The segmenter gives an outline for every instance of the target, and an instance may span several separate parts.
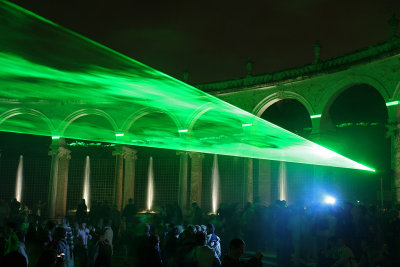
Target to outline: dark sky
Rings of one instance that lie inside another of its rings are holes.
[[[329,58],[387,40],[390,36],[388,21],[392,13],[396,13],[400,18],[400,0],[263,0],[229,1],[224,0],[194,1],[146,0],[142,1],[126,0],[77,0],[14,0],[14,2],[40,15],[170,75],[181,79],[186,68],[189,72],[189,83],[209,82],[243,77],[246,73],[246,64],[248,57],[252,57],[254,64],[254,75],[311,63],[314,59],[313,46],[317,39],[322,43],[321,58]]]

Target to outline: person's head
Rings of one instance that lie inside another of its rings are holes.
[[[202,246],[206,245],[206,234],[203,232],[197,232],[195,235],[195,239],[196,243],[200,246]]]
[[[201,226],[199,225],[195,225],[196,231],[197,232],[201,232],[202,230]]]
[[[188,225],[187,225],[186,229],[187,231],[192,233],[195,234],[197,230],[195,226],[191,224],[190,224]]]
[[[148,240],[151,247],[153,248],[157,248],[159,245],[160,240],[158,235],[150,235],[149,238],[149,240]]]
[[[245,245],[244,241],[238,238],[234,238],[236,239],[231,240],[229,247],[229,254],[232,258],[237,259],[239,259],[244,252],[244,249]]]
[[[171,224],[169,233],[171,233],[171,235],[176,236],[179,234],[179,230],[178,226],[174,225],[172,225]]]
[[[17,231],[18,229],[18,224],[16,222],[12,221],[8,222],[5,229],[6,229],[5,233],[7,234],[5,235],[9,235],[9,234]]]
[[[150,233],[151,228],[149,224],[145,223],[147,224],[143,224],[142,227],[142,234],[148,236]]]
[[[48,230],[49,231],[53,232],[56,226],[56,224],[52,221],[49,220],[48,222],[47,220],[46,227]]]
[[[215,228],[214,225],[210,223],[210,224],[207,225],[207,233],[209,234],[213,234],[215,232]]]
[[[66,230],[62,227],[57,227],[56,229],[55,227],[54,236],[54,240],[57,241],[64,239],[66,234]]]
[[[106,227],[111,226],[111,220],[109,219],[104,219],[104,226]]]
[[[133,204],[133,199],[131,198],[128,199],[128,204]]]
[[[67,217],[63,217],[62,220],[62,225],[68,225],[68,218]]]
[[[86,229],[86,222],[81,222],[80,227],[82,229]]]

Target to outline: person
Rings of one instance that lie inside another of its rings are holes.
[[[105,225],[104,230],[104,235],[103,235],[106,240],[107,238],[107,242],[111,247],[111,253],[113,250],[113,231],[111,225],[111,220],[106,219],[104,222]]]
[[[103,230],[96,245],[98,249],[94,264],[95,267],[107,267],[111,266],[112,247],[112,245],[110,242],[109,236],[107,236],[107,229],[103,229]]]
[[[220,239],[215,233],[215,229],[214,225],[210,223],[210,224],[207,225],[207,245],[214,250],[217,256],[220,257],[221,257],[221,250]]]
[[[9,253],[3,256],[4,257],[0,259],[0,266],[5,267],[27,267],[28,265],[26,261],[26,259],[22,254],[17,251],[13,251]]]
[[[170,230],[168,232],[165,236],[163,240],[162,247],[163,257],[164,261],[167,266],[172,266],[177,265],[174,263],[178,260],[175,259],[178,257],[177,252],[179,241],[179,228],[175,225],[171,224],[173,225],[169,225]]]
[[[54,235],[54,239],[52,243],[49,247],[51,249],[55,250],[57,253],[57,257],[61,259],[58,260],[63,262],[65,267],[69,267],[74,265],[73,264],[70,259],[70,249],[68,243],[66,239],[66,230],[61,226],[57,226],[59,227],[55,228]]]
[[[220,260],[215,251],[207,245],[206,235],[204,232],[200,231],[195,234],[195,239],[198,246],[195,247],[190,254],[197,267],[211,267],[220,266],[221,264]]]
[[[3,259],[0,266],[28,266],[29,262],[25,246],[25,233],[20,230],[20,226],[14,222],[8,222],[6,229],[6,233],[8,237],[5,246],[5,250]]]
[[[337,259],[332,266],[333,267],[357,267],[358,264],[352,251],[345,243],[343,238],[341,237],[336,237],[337,251],[338,257]]]
[[[64,262],[62,257],[59,255],[58,255],[56,250],[54,249],[46,249],[41,254],[36,264],[37,267],[51,267],[64,266]]]
[[[137,266],[148,267],[163,267],[164,265],[161,255],[160,247],[159,245],[160,241],[158,235],[150,235],[147,240],[142,243],[143,247],[142,253],[139,257],[139,265]]]
[[[76,219],[78,223],[83,223],[81,222],[86,221],[87,213],[87,206],[85,202],[85,199],[81,199],[80,203],[78,205],[76,213]]]
[[[67,241],[68,245],[68,251],[69,259],[67,259],[65,260],[71,262],[73,261],[73,257],[72,252],[74,249],[74,243],[73,238],[74,240],[74,235],[71,227],[70,226],[66,217],[65,216],[62,220],[62,222],[61,227],[64,228],[66,234],[65,235],[65,240]]]
[[[76,231],[76,243],[74,251],[75,260],[74,261],[75,266],[86,266],[88,261],[88,240],[92,239],[92,237],[90,234],[90,230],[86,227],[86,223],[82,222],[79,227]]]
[[[195,202],[192,203],[191,223],[194,225],[201,224],[202,220],[202,211],[198,204]]]
[[[122,214],[122,217],[125,217],[127,223],[133,223],[136,215],[136,208],[133,202],[133,200],[131,197],[128,201],[128,203],[125,207]]]
[[[229,253],[223,259],[222,263],[222,267],[260,267],[262,266],[262,260],[261,262],[262,255],[260,252],[256,252],[255,256],[251,257],[247,262],[239,259],[243,255],[245,246],[245,242],[238,238],[236,238],[231,240],[229,247]]]
[[[32,212],[36,220],[38,220],[40,223],[42,220],[42,210],[45,204],[40,200],[38,200],[38,201],[33,207],[33,208]]]

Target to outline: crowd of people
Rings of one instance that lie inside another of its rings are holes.
[[[104,203],[93,203],[89,212],[84,199],[80,202],[74,215],[63,218],[60,222],[47,219],[44,212],[45,204],[39,202],[30,209],[14,199],[9,202],[0,201],[0,266],[114,266],[161,266],[165,267],[218,266],[263,266],[263,254],[268,254],[271,260],[268,264],[279,266],[359,266],[364,267],[387,266],[400,266],[400,223],[398,210],[394,208],[390,210],[346,202],[335,205],[314,204],[306,206],[297,204],[287,206],[285,201],[279,201],[269,206],[251,203],[242,208],[237,204],[221,204],[217,214],[205,214],[197,204],[193,203],[190,212],[183,212],[176,203],[163,206],[155,213],[139,213],[131,199],[122,212]]]

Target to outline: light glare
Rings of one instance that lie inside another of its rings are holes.
[[[322,117],[322,114],[317,114],[315,115],[311,115],[310,117],[311,119],[320,118]]]
[[[324,201],[326,204],[333,205],[336,203],[336,199],[334,197],[330,196],[325,196]]]
[[[399,101],[390,101],[392,102],[388,102],[387,101],[386,106],[394,106],[399,104]]]

